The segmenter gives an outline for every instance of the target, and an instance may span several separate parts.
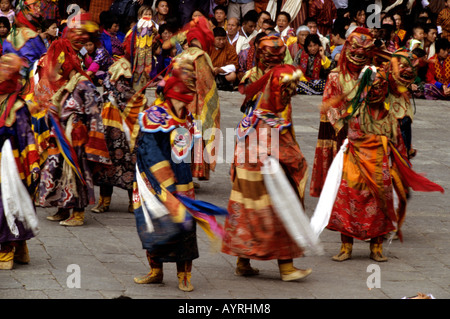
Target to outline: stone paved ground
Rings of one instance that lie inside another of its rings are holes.
[[[333,262],[330,257],[338,252],[340,244],[339,234],[325,229],[321,237],[325,252],[324,256],[308,256],[295,260],[295,265],[302,268],[311,267],[314,273],[301,282],[281,282],[275,261],[256,261],[252,264],[260,269],[260,276],[251,278],[234,277],[235,258],[218,252],[211,248],[204,232],[198,227],[200,258],[194,261],[192,280],[195,290],[187,294],[178,290],[175,264],[165,264],[164,283],[159,285],[138,285],[133,282],[133,277],[147,273],[149,268],[136,231],[134,216],[126,212],[128,201],[126,193],[119,189],[115,189],[110,212],[102,214],[87,213],[84,227],[67,228],[46,220],[45,216],[55,213],[54,209],[38,209],[41,231],[37,237],[29,241],[31,260],[30,265],[16,265],[12,271],[0,271],[0,299],[111,299],[124,295],[134,299],[175,299],[179,300],[234,299],[398,299],[406,296],[412,296],[419,292],[431,294],[437,299],[450,299],[450,223],[448,190],[450,185],[449,155],[450,147],[449,102],[416,100],[417,111],[413,127],[414,146],[419,152],[413,161],[414,169],[443,186],[448,193],[413,193],[408,206],[406,221],[404,225],[404,242],[394,241],[384,246],[390,261],[377,264],[380,286],[369,289],[367,283],[373,263],[369,258],[369,244],[365,242],[355,242],[353,259],[342,263]],[[318,106],[322,97],[297,96],[293,99],[294,121],[297,139],[311,169],[318,130]],[[218,165],[210,180],[200,183],[201,187],[196,194],[198,198],[226,207],[230,191],[229,162]],[[239,109],[242,97],[238,92],[220,92],[222,117],[221,122],[222,128],[234,128],[241,116]],[[309,192],[306,197],[306,212],[310,217],[318,199],[309,197]],[[74,271],[71,265],[75,265],[81,275],[80,287],[70,287],[75,281],[71,280]]]

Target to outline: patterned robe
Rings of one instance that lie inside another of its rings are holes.
[[[87,206],[95,203],[93,178],[91,168],[91,163],[100,163],[104,165],[110,165],[111,163],[106,145],[101,115],[101,97],[93,84],[78,73],[58,91],[53,98],[54,106],[43,116],[37,116],[33,118],[33,127],[44,151],[43,157],[44,161],[41,167],[41,177],[38,202],[40,206],[45,207],[53,206],[66,209],[75,208],[82,211]]]
[[[22,100],[17,99],[8,116],[8,121],[0,127],[0,152],[5,141],[9,139],[11,144],[18,168],[19,174],[22,180],[17,182],[22,182],[27,188],[31,196],[33,196],[37,187],[36,183],[32,178],[32,172],[39,173],[39,156],[35,142],[33,133],[31,129],[31,116],[26,106]],[[25,228],[22,222],[17,220],[15,222],[19,232],[17,238],[11,231],[6,220],[2,199],[2,194],[0,188],[0,245],[13,241],[18,241],[27,240],[34,237],[33,232]],[[5,108],[1,108],[0,116],[3,117]],[[0,96],[0,101],[4,101],[5,96]],[[10,95],[7,99],[12,97]]]
[[[191,198],[195,197],[190,165],[184,161],[177,162],[173,160],[188,155],[187,148],[180,153],[176,153],[178,142],[186,142],[185,146],[191,147],[188,137],[183,133],[189,133],[189,138],[193,138],[194,128],[190,113],[183,119],[178,118],[167,103],[159,104],[150,107],[139,115],[139,122],[141,129],[141,134],[138,141],[137,152],[137,172],[142,178],[147,188],[168,211],[169,215],[159,218],[152,218],[154,232],[149,232],[147,226],[143,209],[143,197],[137,183],[134,184],[133,193],[133,201],[137,228],[143,247],[148,252],[148,256],[157,262],[175,262],[193,260],[199,257],[196,235],[196,224],[193,219],[188,217],[187,209],[174,195],[179,194]],[[152,207],[145,204],[151,215],[156,214]]]
[[[264,110],[256,109],[248,114],[240,123],[238,129],[239,142],[236,144],[234,162],[231,169],[232,189],[228,206],[229,216],[225,223],[225,235],[223,239],[222,252],[239,257],[261,260],[279,259],[283,260],[295,258],[302,256],[303,250],[299,248],[287,233],[285,227],[274,210],[261,173],[262,160],[271,148],[273,138],[271,128],[277,129],[279,133],[279,161],[298,196],[303,201],[307,175],[307,163],[297,143],[291,126],[289,112],[290,106],[286,106],[288,110],[283,111],[284,116],[270,113]],[[267,134],[267,146],[266,151],[257,148],[258,143],[250,143],[249,141],[261,138],[261,134]]]

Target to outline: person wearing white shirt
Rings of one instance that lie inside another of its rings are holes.
[[[238,54],[243,50],[249,48],[249,42],[245,36],[240,35],[239,31],[240,25],[239,20],[233,17],[228,20],[227,27],[227,38],[230,44],[234,46],[236,50],[237,55]]]

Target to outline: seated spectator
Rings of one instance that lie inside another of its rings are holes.
[[[217,27],[213,29],[214,37],[214,46],[209,54],[214,68],[214,74],[218,89],[221,90],[232,91],[234,88],[234,84],[237,78],[237,71],[239,66],[238,57],[234,48],[228,41],[226,32],[222,27]]]
[[[341,24],[335,23],[331,32],[331,39],[333,44],[333,48],[331,54],[331,60],[333,65],[336,65],[339,60],[342,49],[346,39],[345,36],[346,32],[345,25]]]
[[[10,31],[11,27],[11,25],[8,18],[6,17],[0,17],[0,46],[2,46],[4,41],[5,41]]]
[[[104,23],[104,27],[103,31],[100,36],[103,47],[108,51],[109,55],[115,59],[118,57],[123,57],[125,53],[123,43],[125,36],[122,32],[119,31],[120,25],[117,17],[111,13],[105,18]]]
[[[437,26],[434,24],[429,23],[431,24],[426,24],[424,28],[425,34],[424,45],[426,54],[428,59],[435,55],[435,42],[437,37],[438,31]]]
[[[297,41],[287,46],[290,54],[293,60],[295,58],[299,50],[304,48],[305,39],[311,32],[307,26],[301,26],[296,30],[297,36]]]
[[[264,32],[262,29],[263,22],[266,20],[271,20],[271,16],[269,12],[267,11],[262,11],[260,12],[259,13],[256,28],[257,31],[260,32]]]
[[[383,24],[379,30],[378,34],[377,35],[377,39],[381,41],[381,43],[380,47],[383,49],[388,51],[392,53],[396,51],[400,48],[397,41],[395,41],[396,35],[394,26],[390,24]]]
[[[84,58],[85,65],[87,70],[86,72],[91,78],[97,86],[102,84],[103,80],[106,78],[109,68],[114,62],[111,56],[98,39],[91,37],[89,41],[84,46],[87,52]]]
[[[161,25],[165,24],[168,17],[170,8],[169,5],[168,1],[162,0],[157,0],[155,3],[155,14],[153,17],[153,22],[158,30]]]
[[[271,31],[275,31],[276,24],[273,20],[269,19],[267,19],[263,21],[262,26],[259,32],[263,32],[267,34],[268,34],[268,30]]]
[[[216,27],[221,27],[227,30],[227,11],[225,7],[221,5],[217,5],[213,10],[213,16],[217,25],[216,23]]]
[[[419,49],[421,48],[417,48],[411,53],[418,58],[416,63],[415,61],[415,66],[417,74],[414,82],[411,86],[411,90],[414,97],[419,98],[424,98],[424,90],[427,68],[428,61],[425,50]]]
[[[312,95],[321,95],[323,92],[326,84],[327,74],[331,65],[331,61],[327,56],[318,35],[316,34],[311,34],[306,37],[305,42],[304,49],[299,51],[296,56],[293,64],[301,69],[305,78],[299,82],[297,93]]]
[[[445,37],[440,39],[436,40],[435,46],[436,54],[428,61],[428,70],[426,76],[426,83],[424,89],[424,94],[426,99],[433,100],[439,99],[448,100],[450,99],[450,55],[449,57],[450,43]]]
[[[275,31],[279,32],[282,39],[285,44],[289,46],[290,44],[294,43],[296,39],[295,36],[295,30],[289,26],[289,25],[291,21],[291,17],[288,12],[281,11],[283,12],[279,12],[277,16],[275,21],[276,23]]]
[[[259,44],[259,40],[263,37],[266,36],[266,32],[260,32],[255,37],[250,40],[248,49],[243,49],[238,55],[239,64],[238,75],[239,83],[246,73],[250,70],[256,66],[256,57],[257,49]]]
[[[256,30],[256,25],[258,18],[258,13],[254,10],[249,10],[244,16],[242,20],[240,32],[241,35],[245,36],[248,41],[249,41],[259,33]]]
[[[236,54],[238,54],[243,50],[249,48],[249,43],[246,37],[240,35],[239,31],[240,27],[239,21],[237,18],[231,17],[233,18],[228,19],[227,26],[227,38],[229,43],[235,48]]]
[[[305,25],[310,29],[311,33],[312,34],[316,34],[318,35],[324,49],[328,52],[330,51],[330,42],[328,38],[324,36],[319,32],[316,20],[313,18],[308,18],[306,19],[305,20]]]

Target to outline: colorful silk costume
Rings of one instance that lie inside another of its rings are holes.
[[[292,123],[290,99],[291,89],[290,84],[284,84],[283,80],[285,76],[289,77],[294,74],[299,76],[293,81],[294,91],[301,74],[292,65],[275,66],[258,81],[248,86],[246,91],[247,99],[255,101],[255,105],[240,122],[237,129],[238,141],[236,145],[234,159],[231,170],[232,189],[228,206],[230,215],[225,222],[225,234],[222,247],[224,253],[248,259],[267,260],[271,259],[288,260],[302,256],[302,248],[297,246],[287,233],[285,227],[282,223],[272,207],[271,199],[266,190],[261,172],[262,162],[267,155],[276,156],[299,198],[303,201],[307,175],[307,163],[296,141]],[[257,143],[250,143],[250,139],[258,139]],[[278,143],[272,144],[272,139],[278,139]]]
[[[19,71],[24,66],[21,58],[11,53],[1,56],[0,61],[0,153],[2,173],[0,177],[1,188],[0,193],[0,269],[12,269],[14,261],[28,263],[28,255],[25,241],[37,235],[37,219],[31,197],[35,194],[39,173],[39,156],[31,126],[31,117],[25,103],[19,96],[21,88]],[[4,169],[14,172],[17,178],[5,176],[10,174],[3,174]],[[15,193],[16,188],[23,183],[23,193]],[[22,195],[29,199],[29,207],[24,206]],[[5,185],[9,185],[6,195],[2,190]],[[6,161],[8,154],[13,163]],[[10,143],[10,149],[4,146]],[[28,210],[23,213],[22,207]],[[9,154],[3,153],[9,149]],[[35,223],[35,228],[29,227]]]
[[[329,75],[323,94],[323,104],[335,103],[337,98],[343,106],[342,109],[353,99],[358,82],[357,78],[361,69],[371,60],[369,53],[373,46],[373,39],[368,30],[364,28],[356,28],[346,40],[336,69],[332,70]],[[325,112],[321,111],[320,116],[319,130],[311,178],[310,191],[310,195],[314,197],[319,197],[329,168],[333,159],[346,135],[346,127],[332,127]]]

